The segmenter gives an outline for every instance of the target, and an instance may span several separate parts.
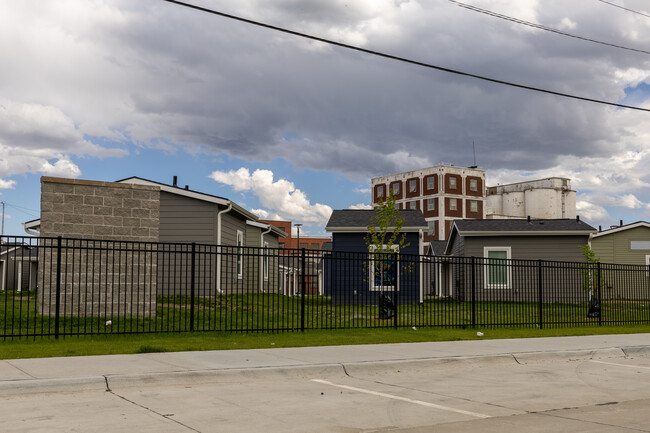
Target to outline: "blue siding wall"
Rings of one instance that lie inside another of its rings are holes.
[[[419,238],[417,233],[407,233],[406,242],[410,244],[401,251],[398,267],[399,291],[386,291],[370,290],[370,264],[368,258],[368,248],[364,239],[365,233],[333,233],[333,251],[325,263],[325,294],[332,297],[332,302],[336,304],[356,304],[377,305],[382,294],[386,295],[399,305],[419,302],[419,258],[418,254]]]

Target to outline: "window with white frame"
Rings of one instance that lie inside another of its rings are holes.
[[[427,222],[428,226],[428,235],[431,236],[435,236],[436,232],[436,221],[429,221]]]
[[[511,247],[484,247],[484,256],[486,259],[484,266],[484,274],[485,288],[490,289],[511,289],[511,268],[508,261],[511,259]]]
[[[408,204],[408,209],[417,209],[417,202],[415,201],[409,201]]]
[[[395,183],[393,184],[392,185],[392,193],[395,197],[396,196],[400,194],[400,183]]]
[[[470,212],[474,213],[478,212],[478,201],[476,200],[470,200],[469,202],[470,208]]]
[[[384,193],[384,185],[378,185],[376,190],[377,192],[377,199],[384,198],[385,194]]]
[[[416,179],[412,179],[408,181],[409,194],[410,193],[415,193],[417,190],[417,181]]]
[[[375,291],[387,291],[400,290],[397,283],[399,277],[398,272],[397,259],[397,255],[399,251],[399,245],[384,245],[378,250],[376,246],[372,245],[369,248],[369,260],[370,264],[369,268],[370,290]]]
[[[435,189],[435,176],[429,176],[427,179],[427,189],[431,190]]]
[[[237,242],[237,278],[242,280],[243,274],[243,243],[244,245],[243,238],[243,232],[238,230],[237,233],[236,244]]]
[[[427,211],[435,211],[436,208],[435,203],[435,199],[431,198],[430,198],[426,200],[426,207]]]
[[[456,198],[453,198],[449,199],[449,207],[450,211],[457,211],[458,209],[458,203]]]
[[[457,179],[455,176],[451,176],[449,179],[449,183],[450,189],[456,189],[457,187]]]
[[[630,249],[633,250],[650,250],[650,241],[630,241]]]
[[[470,191],[477,192],[478,190],[478,180],[476,179],[470,179],[469,182],[469,187]]]

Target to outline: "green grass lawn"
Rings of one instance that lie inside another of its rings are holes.
[[[193,310],[187,297],[158,297],[154,306],[156,313],[148,317],[109,314],[95,317],[61,317],[59,324],[60,339],[52,338],[56,326],[54,317],[36,314],[36,294],[4,292],[0,297],[0,359],[13,358],[172,351],[351,344],[455,340],[476,338],[476,329],[485,332],[485,338],[506,338],[640,332],[650,332],[650,303],[637,300],[603,302],[601,320],[586,318],[587,305],[572,303],[551,303],[542,305],[542,326],[540,330],[539,304],[522,302],[461,302],[446,298],[428,298],[424,304],[399,305],[397,319],[380,319],[379,307],[370,305],[336,305],[327,297],[305,296],[305,332],[300,332],[302,306],[300,297],[290,297],[274,294],[254,294],[230,295],[213,298],[196,298]],[[189,332],[191,323],[195,332]]]
[[[566,336],[640,333],[650,333],[650,324],[636,326],[612,326],[565,328],[482,328],[468,329],[446,328],[428,328],[309,330],[304,332],[257,333],[209,332],[125,335],[104,335],[51,338],[35,338],[0,341],[0,359],[127,354],[160,352],[251,349],[267,349],[287,347],[368,344],[489,339],[550,337]],[[477,331],[483,332],[485,336],[477,337]]]

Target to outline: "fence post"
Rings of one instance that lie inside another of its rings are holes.
[[[598,313],[598,320],[599,326],[602,326],[603,302],[602,304],[601,293],[601,263],[597,261],[597,291]]]
[[[471,288],[472,310],[472,327],[476,328],[476,299],[475,301],[476,293],[476,281],[475,270],[476,266],[475,259],[476,259],[473,255],[471,258]]]
[[[538,258],[538,304],[539,324],[539,328],[542,329],[543,327],[543,300],[542,277],[542,260]]]
[[[398,298],[400,282],[400,264],[401,260],[400,259],[401,253],[398,252],[396,255],[395,279],[395,284],[393,287],[393,304],[394,308],[393,323],[394,328],[397,329],[398,327]]]
[[[301,277],[300,281],[301,289],[301,332],[305,332],[305,294],[306,290],[305,269],[305,265],[306,249],[301,247],[301,266],[300,264],[301,272]]]
[[[58,235],[57,240],[57,259],[56,282],[56,288],[55,311],[55,339],[59,339],[60,305],[61,279],[61,257],[62,241],[62,237]]]
[[[194,325],[195,303],[195,263],[196,247],[196,243],[192,241],[191,248],[191,271],[190,288],[191,292],[190,301],[191,302],[190,309],[190,331],[194,331]]]

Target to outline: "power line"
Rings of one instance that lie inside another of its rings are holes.
[[[35,214],[31,212],[40,212],[37,210],[26,208],[8,203],[5,202],[6,206],[18,210],[18,211],[31,216],[38,216]]]
[[[491,16],[527,26],[569,37],[585,41],[612,47],[646,54],[650,54],[650,51],[627,47],[611,43],[601,41],[568,33],[549,27],[539,24],[530,22],[504,15],[491,11],[483,9],[453,0],[447,0],[463,8]]]
[[[650,109],[579,96],[520,84],[496,79],[439,66],[363,48],[307,34],[237,16],[202,7],[175,0],[162,0],[170,3],[238,21],[308,39],[344,48],[389,59],[454,74],[517,88],[574,99],[606,105],[623,108],[641,111],[650,112]]]
[[[634,10],[612,3],[608,1],[603,0],[599,0],[600,2],[619,8],[630,12],[650,18],[650,15]]]

